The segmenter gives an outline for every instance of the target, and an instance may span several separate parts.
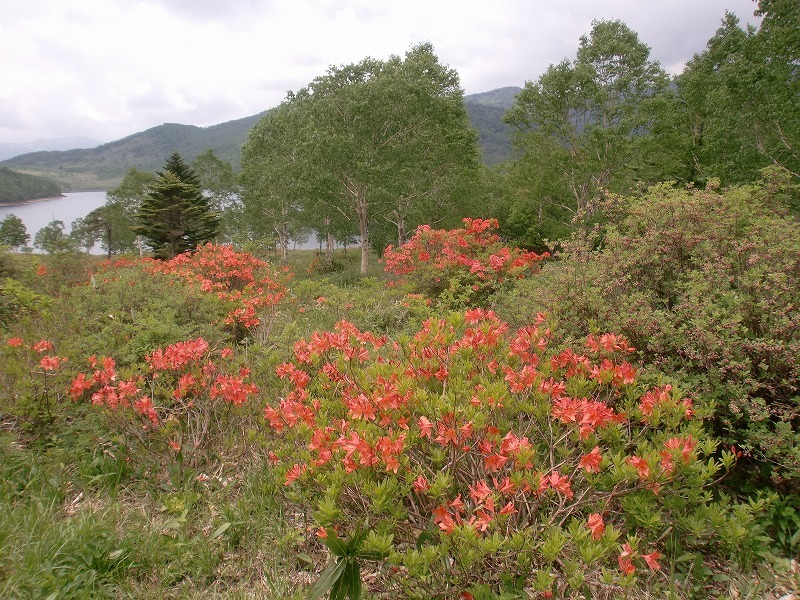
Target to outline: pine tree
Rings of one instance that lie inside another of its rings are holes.
[[[157,258],[170,258],[182,253],[192,251],[199,245],[213,240],[217,233],[219,222],[202,191],[198,178],[191,168],[184,162],[179,153],[175,152],[167,159],[163,171],[158,173],[158,178],[143,201],[136,218],[138,224],[133,230],[145,238]]]

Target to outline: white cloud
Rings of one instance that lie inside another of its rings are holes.
[[[536,79],[550,64],[575,55],[579,36],[589,31],[592,19],[620,18],[635,30],[667,69],[676,73],[695,52],[701,51],[723,17],[725,5],[715,0],[679,0],[657,3],[634,0],[563,0],[558,5],[540,0],[464,0],[458,3],[430,0],[292,0],[226,0],[83,0],[78,4],[56,0],[29,0],[16,4],[0,23],[0,141],[26,141],[40,137],[82,135],[104,140],[116,139],[165,122],[207,125],[255,114],[280,103],[287,91],[299,89],[332,64],[348,64],[369,56],[381,59],[403,53],[416,43],[431,41],[442,62],[456,69],[468,94]],[[755,5],[749,0],[728,0],[727,4],[743,19],[750,19]]]

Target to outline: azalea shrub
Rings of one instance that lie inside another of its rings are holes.
[[[683,383],[715,402],[714,433],[728,445],[737,445],[745,454],[737,473],[748,484],[794,493],[793,504],[797,505],[800,492],[800,237],[800,222],[780,209],[781,188],[765,183],[723,190],[715,189],[677,189],[667,184],[654,187],[640,198],[617,199],[614,219],[598,237],[577,235],[564,244],[558,260],[550,261],[536,278],[519,282],[514,291],[494,299],[492,307],[520,324],[528,310],[545,310],[557,319],[565,335],[577,339],[602,325],[627,336],[639,350],[642,362],[680,377]]]
[[[342,560],[341,580],[357,590],[353,578],[358,560],[377,559],[374,587],[405,597],[469,597],[501,592],[547,596],[616,594],[643,578],[657,585],[664,571],[681,571],[694,548],[731,555],[751,545],[750,523],[758,504],[731,507],[708,490],[735,460],[733,451],[719,449],[702,424],[708,409],[667,382],[644,378],[628,359],[633,349],[624,337],[612,334],[591,335],[577,348],[561,346],[544,316],[538,315],[532,323],[514,331],[491,311],[478,308],[427,320],[414,335],[391,340],[340,321],[333,331],[319,331],[295,344],[293,359],[277,366],[277,375],[285,381],[285,392],[265,407],[265,419],[280,438],[270,459],[283,476],[288,495],[311,508],[321,536]]]
[[[247,253],[238,252],[227,246],[219,246],[208,243],[192,253],[181,254],[168,261],[153,261],[150,265],[150,272],[178,276],[198,286],[201,291],[215,294],[231,307],[225,319],[226,324],[252,330],[262,325],[268,326],[272,313],[287,293],[286,284],[292,277],[288,269],[276,270],[270,264]]]
[[[539,254],[505,246],[497,233],[498,223],[496,219],[476,219],[464,218],[464,228],[448,230],[433,229],[428,225],[419,226],[410,241],[397,248],[390,246],[385,249],[383,259],[386,271],[406,280],[414,290],[432,298],[438,298],[441,304],[453,308],[460,308],[480,305],[489,295],[502,289],[518,278],[528,275],[539,268],[539,262],[549,254]]]
[[[7,401],[2,404],[0,410],[13,414],[19,420],[33,425],[48,424],[52,422],[65,395],[63,388],[69,377],[66,368],[69,359],[55,351],[54,343],[47,339],[41,339],[34,342],[26,342],[22,337],[11,337],[6,340],[0,351],[4,367],[0,376],[0,387],[5,393],[0,395]]]
[[[124,436],[126,445],[134,455],[155,455],[164,466],[175,460],[190,466],[199,466],[212,458],[211,453],[219,450],[219,442],[228,437],[232,411],[258,392],[258,387],[250,380],[250,369],[237,364],[230,348],[214,349],[202,338],[176,343],[148,354],[142,367],[118,374],[115,359],[107,356],[91,356],[88,360],[89,370],[77,374],[72,381],[69,393],[73,401],[84,400],[105,411],[115,432]]]

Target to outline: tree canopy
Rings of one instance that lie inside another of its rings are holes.
[[[546,235],[564,233],[557,224],[567,222],[578,212],[587,210],[591,202],[605,190],[623,191],[637,175],[646,159],[644,149],[654,118],[654,100],[667,90],[668,76],[658,63],[651,60],[649,47],[640,41],[637,34],[620,21],[600,21],[594,23],[590,34],[581,37],[576,59],[553,65],[535,82],[527,82],[512,109],[506,114],[506,121],[517,128],[516,145],[522,156],[512,167],[517,187],[524,189],[524,197],[535,198],[538,205],[533,211],[522,208],[523,220],[535,218],[541,230],[533,235],[532,244],[540,243]]]
[[[361,271],[366,274],[371,237],[376,234],[387,242],[405,238],[415,226],[455,211],[441,210],[464,202],[470,181],[474,179],[479,162],[475,133],[469,123],[457,72],[440,64],[429,43],[409,49],[404,58],[394,56],[385,62],[367,58],[356,64],[329,68],[327,75],[315,78],[307,87],[289,95],[281,109],[267,115],[252,133],[244,150],[243,169],[245,184],[245,202],[254,205],[259,194],[263,198],[271,194],[278,205],[300,201],[303,213],[321,224],[342,216],[360,237],[362,256]],[[285,129],[274,145],[270,132],[277,133],[281,127]],[[269,175],[256,173],[263,168]]]
[[[0,221],[0,243],[8,246],[15,250],[25,246],[30,241],[30,237],[24,224],[20,218],[13,214],[9,214]]]
[[[151,186],[136,214],[136,224],[132,230],[144,237],[156,257],[161,258],[171,258],[179,254],[193,250],[199,245],[212,240],[216,236],[220,220],[212,211],[207,198],[203,194],[198,177],[177,152],[172,154],[166,162],[163,171],[158,173],[158,178]]]

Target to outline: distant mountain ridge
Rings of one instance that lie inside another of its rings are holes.
[[[53,178],[66,190],[110,189],[117,186],[126,173],[133,167],[146,171],[157,171],[171,152],[178,151],[188,162],[210,147],[220,159],[230,161],[238,170],[242,146],[250,130],[268,110],[258,114],[208,127],[166,123],[93,148],[32,152],[1,161],[0,165],[18,171]],[[509,157],[512,151],[509,127],[502,122],[502,115],[512,106],[515,95],[522,89],[517,87],[507,87],[482,93],[465,96],[465,102],[472,123],[479,133],[479,141],[486,164],[495,164]]]
[[[512,156],[513,150],[511,135],[512,127],[502,122],[504,114],[513,106],[516,96],[523,88],[511,86],[465,96],[465,103],[472,124],[478,130],[479,136],[478,142],[483,154],[484,162],[489,165],[493,165],[503,162]]]
[[[47,138],[41,138],[25,143],[20,143],[0,142],[0,161],[24,154],[39,151],[63,151],[73,149],[83,149],[96,147],[102,143],[100,141],[80,136],[71,136],[67,137]]]

